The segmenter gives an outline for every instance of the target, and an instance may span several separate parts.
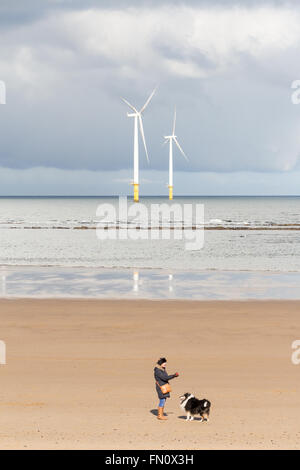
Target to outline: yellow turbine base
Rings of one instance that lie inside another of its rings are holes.
[[[134,185],[134,202],[139,202],[139,184],[135,184],[134,182],[133,187]]]
[[[173,200],[173,186],[169,186],[169,200]]]

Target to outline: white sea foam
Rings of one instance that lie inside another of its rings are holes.
[[[224,224],[223,220],[217,219],[213,219],[209,220],[208,224],[217,225],[219,225]]]

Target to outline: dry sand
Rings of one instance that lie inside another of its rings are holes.
[[[7,365],[0,367],[0,449],[72,449],[255,449],[300,448],[300,367],[291,363],[291,342],[300,338],[300,302],[220,302],[156,301],[15,300],[0,300],[0,338],[7,343]],[[179,372],[180,377],[172,381],[173,393],[167,403],[168,421],[158,422],[152,410],[158,406],[153,377],[154,362],[161,355],[168,357],[168,373]],[[198,421],[186,422],[179,407],[178,396],[187,391],[192,392],[200,398],[208,398],[212,403],[211,421],[203,425]]]

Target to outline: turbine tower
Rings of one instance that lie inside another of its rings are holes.
[[[133,180],[134,192],[134,201],[137,202],[139,201],[139,153],[138,130],[139,127],[143,142],[148,163],[149,163],[149,159],[148,154],[145,138],[142,119],[142,114],[148,105],[152,98],[156,90],[154,89],[142,108],[141,108],[139,112],[136,108],[123,98],[121,99],[135,112],[131,113],[127,113],[127,117],[134,117],[134,176]]]
[[[169,200],[173,200],[173,141],[174,141],[181,153],[188,162],[188,159],[178,142],[177,137],[175,134],[176,116],[176,109],[175,107],[174,115],[173,128],[172,135],[166,136],[163,137],[166,139],[164,143],[167,143],[169,140],[169,182],[168,186],[169,190]]]

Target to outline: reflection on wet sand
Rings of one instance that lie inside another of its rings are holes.
[[[2,269],[1,272],[1,297],[5,297],[7,296],[6,289],[6,278],[7,274],[5,270]]]
[[[168,289],[170,293],[172,293],[174,289],[173,288],[173,274],[169,274],[168,278],[169,280],[169,287]]]
[[[136,270],[133,274],[133,292],[138,293],[139,291],[139,272],[137,271]]]
[[[1,297],[73,298],[140,298],[151,299],[199,299],[203,300],[218,299],[222,300],[245,299],[300,299],[300,273],[291,272],[287,273],[234,271],[169,271],[150,269],[108,269],[66,268],[34,268],[30,267],[24,268],[8,267],[0,271],[1,283]]]

